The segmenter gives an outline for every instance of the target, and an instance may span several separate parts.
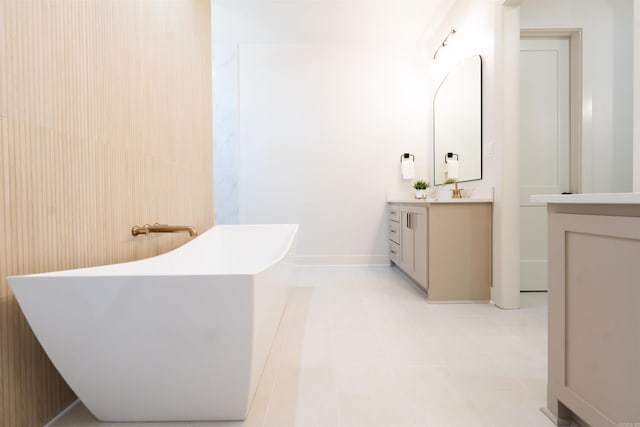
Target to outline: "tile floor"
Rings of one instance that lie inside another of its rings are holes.
[[[545,405],[546,385],[546,324],[547,302],[545,293],[522,294],[522,308],[518,310],[502,310],[487,304],[428,304],[423,294],[394,268],[383,267],[297,267],[297,285],[293,290],[247,420],[242,422],[132,423],[99,423],[80,402],[53,425],[57,427],[85,426],[238,427],[270,426],[347,427],[461,426],[482,427],[549,427],[553,424],[538,409]]]

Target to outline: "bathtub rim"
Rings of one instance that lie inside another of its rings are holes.
[[[8,283],[13,288],[11,281],[29,277],[96,277],[103,276],[111,278],[122,278],[135,276],[148,277],[168,276],[173,277],[205,276],[212,275],[218,276],[231,275],[256,275],[266,270],[276,263],[280,262],[296,249],[294,246],[297,241],[300,225],[295,223],[274,224],[263,223],[259,224],[227,224],[215,225],[181,245],[166,252],[140,259],[109,264],[105,264],[60,270],[47,271],[35,273],[7,276]],[[155,259],[161,259],[189,249],[191,243],[213,231],[216,227],[225,228],[249,228],[262,226],[290,228],[290,232],[283,251],[263,265],[253,270],[212,272],[200,272],[193,274],[185,273],[181,271],[159,273],[155,274],[151,268],[150,273],[137,271],[117,273],[116,268],[143,264]]]

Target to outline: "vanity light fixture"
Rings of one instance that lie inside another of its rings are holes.
[[[445,48],[451,41],[455,35],[457,30],[453,29],[447,34],[447,35],[435,52],[433,58],[433,60],[437,59],[439,53],[440,53],[441,49]]]

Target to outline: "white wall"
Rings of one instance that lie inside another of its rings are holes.
[[[633,175],[633,78],[634,49],[633,38],[634,0],[524,0],[521,6],[521,28],[581,28],[583,32],[583,83],[582,192],[623,192],[632,191]]]
[[[498,150],[492,157],[484,157],[483,180],[475,183],[466,185],[495,186],[499,184],[500,141],[501,137],[501,120],[495,113],[497,99],[495,75],[496,57],[496,45],[495,40],[497,27],[496,16],[499,6],[496,1],[458,0],[430,39],[425,41],[429,55],[428,65],[430,76],[430,98],[433,99],[433,95],[446,75],[460,62],[474,55],[480,55],[482,60],[483,86],[482,90],[483,104],[483,144],[498,143]],[[456,29],[456,36],[453,44],[446,48],[438,55],[438,59],[432,60],[433,54],[451,29]],[[433,152],[433,133],[429,132],[430,151]],[[429,126],[432,130],[432,117],[429,117]]]
[[[453,0],[333,0],[326,1],[291,0],[213,0],[212,5],[212,34],[214,42],[257,43],[338,43],[348,42],[369,43],[414,43],[425,30],[425,23],[434,24],[450,6]]]
[[[215,224],[237,224],[239,220],[239,135],[238,122],[239,118],[238,93],[238,45],[234,43],[219,43],[213,43],[213,125],[214,151],[214,206]]]
[[[399,178],[400,154],[408,151],[416,156],[418,176],[427,177],[427,120],[431,102],[425,97],[427,76],[415,44],[353,43],[312,43],[280,44],[241,44],[239,49],[239,123],[240,174],[239,201],[241,223],[297,223],[301,224],[298,247],[299,263],[388,263],[388,236],[385,208],[385,192],[409,190],[410,183]]]

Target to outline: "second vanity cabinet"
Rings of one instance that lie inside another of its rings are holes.
[[[417,284],[426,291],[430,302],[489,301],[491,284],[492,243],[491,234],[492,203],[471,202],[414,202],[410,203],[389,203],[389,237],[391,262],[399,267]]]
[[[640,322],[640,218],[640,194],[636,193],[531,196],[533,202],[548,202],[549,274],[548,310],[548,371],[547,408],[543,411],[558,425],[574,425],[578,421],[584,426],[603,427],[640,426],[640,334],[637,329]]]

